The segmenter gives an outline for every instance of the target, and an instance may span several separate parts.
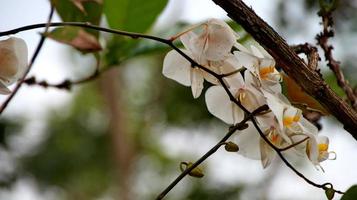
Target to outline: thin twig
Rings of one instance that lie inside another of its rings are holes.
[[[314,46],[308,43],[304,43],[306,44],[302,44],[291,46],[292,49],[298,54],[304,53],[306,55],[307,59],[307,66],[312,70],[318,71],[321,74],[319,71],[318,67],[318,63],[320,59],[317,48]]]
[[[200,158],[194,163],[189,167],[184,170],[177,178],[160,193],[156,199],[156,200],[160,200],[164,198],[171,189],[176,185],[195,168],[199,165],[214,153],[225,143],[234,132],[244,127],[247,121],[252,119],[255,115],[268,109],[270,109],[265,105],[262,106],[258,108],[249,115],[248,115],[239,123],[231,127],[229,131],[226,134],[219,142]]]
[[[2,114],[5,109],[10,102],[17,93],[20,88],[24,82],[26,77],[30,71],[34,63],[42,48],[46,38],[45,36],[47,32],[49,29],[49,25],[52,19],[54,12],[54,8],[52,4],[51,3],[51,8],[47,23],[45,24],[44,25],[45,29],[43,33],[37,46],[29,64],[28,64],[27,68],[25,72],[18,83],[17,84],[12,92],[3,103],[0,108],[0,114]]]
[[[325,60],[329,63],[327,64],[336,77],[338,85],[345,93],[346,94],[349,101],[354,109],[357,110],[357,95],[355,95],[352,88],[349,84],[347,80],[345,78],[340,66],[340,62],[334,59],[332,52],[333,48],[333,46],[328,44],[328,40],[334,36],[334,32],[332,28],[333,24],[332,10],[328,12],[321,12],[320,14],[322,19],[323,31],[316,35],[317,44],[318,43],[324,52]]]
[[[65,79],[65,80],[61,82],[56,84],[47,82],[48,81],[37,81],[35,77],[31,77],[24,80],[24,83],[31,86],[33,85],[37,85],[42,87],[45,88],[53,88],[67,90],[71,90],[72,86],[74,85],[78,85],[92,81],[95,79],[99,78],[99,77],[103,71],[99,71],[100,62],[99,59],[97,61],[96,68],[93,73],[89,75],[89,76],[82,79],[73,81],[74,80]]]

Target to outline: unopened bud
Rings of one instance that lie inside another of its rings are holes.
[[[326,196],[328,200],[332,200],[335,194],[335,190],[332,188],[326,188],[325,191]]]
[[[229,152],[238,152],[239,150],[239,149],[238,145],[230,141],[226,143],[225,146],[225,150]]]
[[[203,170],[199,167],[195,167],[195,168],[191,170],[188,174],[193,177],[200,178],[202,178],[204,175]],[[191,162],[185,163],[187,162],[181,162],[180,165],[181,172],[185,171],[187,168],[191,167],[193,163]]]

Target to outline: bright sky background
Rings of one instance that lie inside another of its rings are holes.
[[[312,165],[307,165],[301,169],[304,174],[316,182],[332,182],[336,188],[343,190],[356,183],[357,177],[357,145],[350,135],[346,133],[339,127],[331,126],[328,120],[323,121],[324,130],[321,134],[329,136],[331,143],[330,148],[338,153],[337,161],[328,161],[322,164],[326,173],[317,172]],[[31,119],[33,127],[41,128],[41,121],[45,116],[46,111],[50,109],[62,109],[71,98],[71,93],[54,89],[45,89],[38,87],[23,86],[18,94],[5,111],[5,116],[18,117],[23,117]],[[43,49],[35,64],[31,73],[41,80],[47,80],[53,82],[59,82],[68,77],[74,78],[73,73],[77,74],[86,69],[91,70],[93,66],[86,58],[88,65],[73,66],[72,60],[83,59],[79,55],[71,56],[66,53],[69,47],[47,40]],[[250,184],[253,191],[257,184],[268,172],[262,170],[259,162],[249,160],[235,154],[230,154],[220,151],[207,161],[218,166],[212,170],[217,176],[213,178],[220,180],[224,183],[231,182],[246,182]],[[43,22],[47,19],[49,9],[48,0],[33,0],[29,1],[19,0],[1,1],[0,12],[0,31],[11,29],[24,25]],[[196,22],[209,18],[225,18],[225,12],[209,0],[171,0],[166,10],[159,20],[157,27],[167,26],[175,20],[187,20],[191,22]],[[269,190],[272,199],[290,199],[292,194],[297,199],[324,199],[324,191],[312,187],[296,176],[288,169],[283,167],[274,180]],[[203,147],[197,150],[196,148],[191,149],[183,148],[183,144],[169,147],[164,144],[172,144],[172,140],[177,144],[190,142],[192,147],[202,145],[199,137],[188,142],[187,137],[176,136],[178,135],[189,134],[183,130],[170,130],[170,135],[162,139],[163,146],[168,148],[168,154],[177,155],[186,151],[197,152],[198,157],[214,144],[216,140],[208,140]],[[52,194],[41,194],[31,180],[26,179],[19,182],[11,192],[0,191],[0,198],[11,200],[30,200],[43,198],[47,200]],[[272,16],[274,11],[272,6],[279,0],[263,1],[244,1],[249,5],[264,19],[274,27]],[[319,29],[317,17],[305,23],[312,24],[305,28],[306,34],[286,38],[289,43],[312,42],[315,34]],[[17,34],[16,36],[25,39],[32,53],[37,44],[40,30],[36,30]],[[41,136],[30,133],[32,139]],[[296,7],[291,13],[298,12],[300,8]],[[245,199],[253,199],[258,197],[245,196]],[[218,134],[225,131],[213,129]],[[0,101],[4,101],[4,97],[0,97]],[[54,21],[60,20],[55,16]],[[280,33],[284,35],[288,33]]]

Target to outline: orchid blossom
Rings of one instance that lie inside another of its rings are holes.
[[[218,118],[225,122],[229,124],[236,124],[244,118],[244,113],[235,103],[231,101],[227,93],[223,87],[217,85],[209,88],[206,93],[206,102],[209,112]],[[251,85],[249,79],[244,80],[240,73],[237,73],[225,79],[229,87],[229,91],[237,101],[239,101],[247,110],[252,111],[260,106],[265,104],[265,101],[261,92]],[[249,71],[245,71],[245,77],[249,77]]]
[[[189,29],[180,34],[180,39],[186,49],[182,50],[182,51],[200,65],[215,72],[230,72],[236,69],[234,68],[239,65],[235,60],[234,56],[229,53],[237,39],[236,35],[230,27],[223,21],[216,19],[211,19],[206,22]],[[204,79],[205,79],[216,84],[217,80],[198,66],[194,66],[188,61],[176,52],[171,50],[166,56],[164,60],[163,73],[165,76],[178,82],[186,86],[191,86],[192,93],[194,98],[198,98],[202,92]],[[201,28],[198,35],[194,30]]]
[[[308,140],[306,148],[306,153],[309,159],[315,166],[319,166],[323,172],[325,170],[321,167],[320,163],[326,160],[332,160],[336,159],[336,153],[332,151],[328,151],[329,145],[329,141],[328,137],[324,136],[320,136],[316,137],[313,137]],[[332,156],[332,157],[330,156],[331,154]]]
[[[302,155],[306,153],[308,158],[315,166],[319,166],[322,161],[336,158],[336,153],[328,151],[329,139],[324,136],[318,136],[318,129],[303,116],[301,110],[293,106],[282,93],[281,82],[281,75],[275,67],[275,60],[260,46],[251,46],[249,50],[236,41],[238,37],[225,22],[215,19],[211,19],[203,23],[194,26],[172,37],[172,41],[179,37],[185,49],[178,51],[171,51],[165,56],[163,70],[165,76],[176,81],[185,86],[190,86],[194,98],[198,98],[202,92],[205,79],[213,85],[206,92],[205,97],[207,108],[211,114],[228,124],[236,124],[244,120],[245,114],[240,105],[250,112],[267,103],[271,111],[253,116],[264,137],[262,137],[252,123],[248,122],[248,128],[237,134],[237,143],[240,149],[238,153],[249,158],[261,160],[263,168],[268,167],[277,154],[276,150],[285,154]],[[179,54],[184,54],[193,60],[188,59]],[[231,53],[233,46],[238,50]],[[221,75],[221,79],[217,79],[217,75]],[[334,158],[330,158],[333,153]]]
[[[235,47],[239,49],[239,51],[234,51],[234,54],[242,65],[249,71],[253,74],[256,79],[255,84],[256,85],[274,93],[281,93],[281,87],[280,83],[281,81],[281,77],[280,73],[276,70],[275,65],[275,60],[263,49],[260,50],[256,47],[252,45],[250,51],[240,44],[236,43]]]

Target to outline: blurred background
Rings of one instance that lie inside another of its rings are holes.
[[[57,200],[88,199],[109,200],[113,199],[128,200],[139,200],[154,199],[179,173],[179,162],[184,161],[194,161],[211,148],[225,133],[228,127],[210,115],[204,103],[204,95],[194,101],[190,89],[161,76],[162,61],[169,49],[163,45],[141,40],[137,41],[101,34],[100,42],[108,47],[101,55],[103,72],[99,78],[92,82],[75,86],[70,91],[24,85],[0,119],[0,200]],[[307,184],[278,160],[266,170],[262,169],[260,161],[249,160],[236,153],[230,153],[221,149],[201,165],[205,175],[202,179],[187,177],[170,192],[166,200],[200,200],[204,199],[281,200],[286,199],[307,200],[326,199],[324,192]],[[245,0],[252,8],[292,45],[307,42],[315,44],[315,36],[321,30],[320,19],[316,14],[319,9],[318,0],[281,0],[261,1]],[[307,161],[294,161],[294,166],[317,183],[332,182],[336,189],[345,190],[357,182],[357,143],[332,116],[321,119],[322,129],[320,134],[330,136],[330,150],[337,152],[337,160],[322,162],[325,172],[318,171]],[[229,21],[224,11],[209,0],[169,0],[167,5],[164,0],[150,24],[144,21],[145,27],[138,23],[128,22],[118,26],[126,30],[136,30],[167,38],[183,29],[187,25],[200,22],[209,18],[221,18]],[[94,55],[80,53],[73,48],[48,39],[30,74],[38,80],[45,80],[51,83],[59,83],[66,79],[77,80],[91,75],[96,68]],[[355,47],[357,43],[357,0],[343,0],[335,12],[336,36],[330,41],[334,46],[334,57],[339,60],[351,85],[356,85],[357,69]],[[48,0],[18,0],[6,1],[2,0],[0,8],[0,31],[46,21],[50,6]],[[15,34],[26,40],[31,55],[38,42],[40,29]],[[335,91],[344,98],[322,58],[320,65],[325,78]],[[127,9],[127,15],[146,20],[147,12],[137,12]],[[246,44],[252,42],[250,37],[238,26],[234,25]],[[115,26],[115,22],[102,18],[101,25]],[[60,21],[63,16],[56,13],[53,21]],[[144,5],[146,1],[135,0],[137,6]],[[1,102],[6,98],[0,97]]]

